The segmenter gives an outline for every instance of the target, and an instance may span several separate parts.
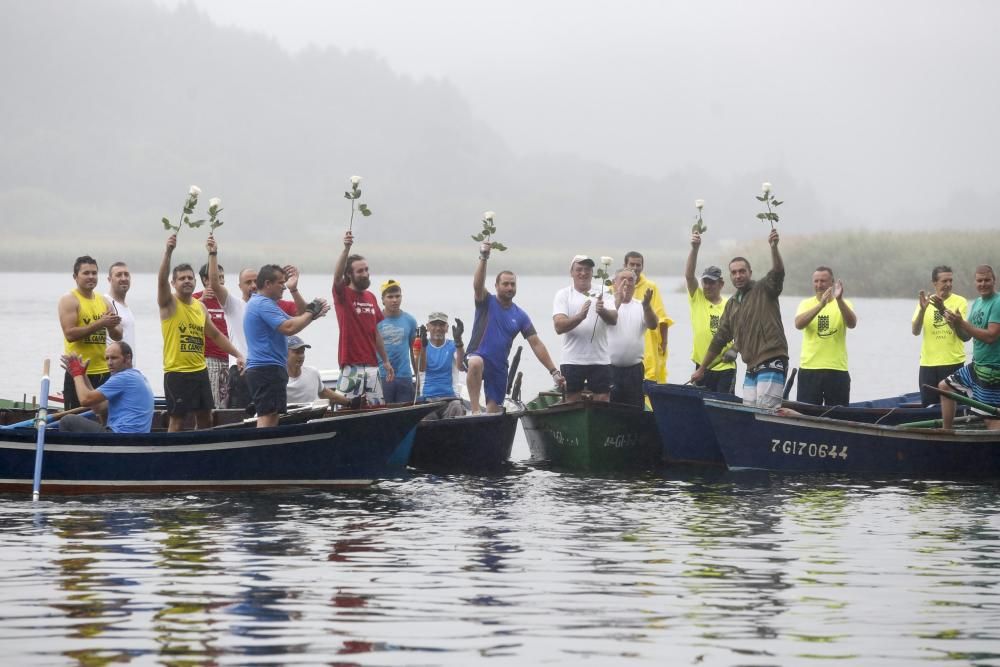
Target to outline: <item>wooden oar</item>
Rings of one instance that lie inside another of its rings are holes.
[[[510,366],[508,374],[505,395],[510,396],[522,353],[522,346],[518,346]]]
[[[88,416],[93,414],[91,410],[83,405],[73,409],[60,411],[46,416],[47,423],[52,423],[59,420],[61,417],[72,414],[79,414],[82,416]],[[11,424],[0,426],[0,429],[10,429],[30,427],[36,424],[37,416],[34,418]]]
[[[904,428],[943,428],[943,419],[933,419],[931,420],[926,420],[902,423],[897,426]],[[956,423],[969,423],[982,421],[982,416],[978,415],[966,415],[968,416],[956,417],[953,421]]]
[[[975,408],[991,416],[1000,418],[1000,409],[985,403],[976,400],[955,392],[946,391],[930,385],[924,384],[923,387],[931,390],[942,396],[948,397],[956,402]]]
[[[32,495],[33,500],[38,500],[39,496],[43,457],[44,444],[47,422],[46,418],[50,380],[49,376],[50,360],[46,358],[43,365],[43,375],[41,380],[40,403],[36,425],[37,433],[35,462]]]

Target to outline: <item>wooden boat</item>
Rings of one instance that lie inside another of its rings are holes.
[[[409,458],[417,422],[440,404],[427,404],[389,410],[371,411],[270,428],[223,428],[173,433],[126,434],[95,434],[47,432],[42,471],[42,493],[70,493],[120,491],[156,491],[174,489],[234,489],[301,486],[310,487],[366,486],[379,479],[402,475]],[[0,489],[24,491],[31,490],[34,465],[36,431],[28,427],[0,431]]]
[[[553,392],[543,392],[527,404],[521,418],[531,454],[531,462],[565,468],[600,472],[627,469],[647,469],[659,464],[662,448],[652,412],[632,406],[588,400],[560,404],[561,394]]]
[[[689,385],[647,383],[646,387],[663,444],[663,458],[668,463],[677,464],[726,465],[704,406],[705,399],[742,404],[741,399],[734,395],[712,392]],[[792,401],[783,401],[783,407],[807,415],[843,420],[890,425],[940,418],[940,406],[921,407],[918,392],[891,397],[853,403],[847,406],[820,406]]]
[[[950,430],[881,425],[802,415],[782,415],[725,401],[705,399],[705,407],[726,463],[730,469],[752,469],[787,472],[830,472],[928,477],[958,476],[963,477],[1000,477],[1000,432],[984,430]]]
[[[476,472],[488,472],[503,468],[509,461],[518,421],[522,413],[521,409],[493,414],[471,415],[420,422],[416,431],[410,465],[421,469],[432,470]]]

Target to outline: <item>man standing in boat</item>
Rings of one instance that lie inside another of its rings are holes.
[[[687,286],[690,318],[693,337],[692,354],[691,359],[698,368],[717,330],[728,299],[722,295],[721,291],[725,284],[721,269],[715,266],[709,266],[701,272],[700,283],[695,274],[698,254],[702,240],[699,232],[692,232],[691,247],[685,267],[685,278]],[[726,346],[719,357],[706,369],[702,386],[713,392],[726,393],[734,393],[736,377],[735,353],[730,346]]]
[[[392,383],[396,374],[377,326],[384,318],[375,296],[367,289],[370,285],[369,265],[363,256],[349,253],[354,241],[352,231],[346,231],[344,238],[344,245],[336,264],[332,288],[335,311],[340,332],[338,354],[340,373],[337,389],[349,399],[361,397],[371,406],[383,403],[383,393],[379,378],[379,357],[382,361],[386,380]]]
[[[129,345],[134,352],[136,346],[135,339],[135,318],[130,308],[126,303],[126,296],[131,284],[131,275],[127,264],[122,261],[117,261],[110,266],[108,275],[109,291],[105,296],[111,300],[113,308],[117,315],[121,318],[122,336],[121,340]],[[113,341],[108,341],[109,345]]]
[[[643,362],[645,335],[647,331],[657,329],[658,319],[651,305],[653,290],[647,289],[641,302],[634,300],[636,275],[631,269],[624,268],[617,271],[614,278],[614,294],[617,317],[616,325],[608,329],[608,347],[611,366],[611,382],[610,401],[617,403],[629,404],[643,409],[645,401],[643,389],[644,373]]]
[[[485,286],[486,270],[491,248],[487,242],[480,246],[479,260],[474,275],[475,316],[467,357],[467,386],[473,415],[481,412],[480,395],[485,392],[486,413],[501,412],[506,392],[509,353],[514,339],[519,333],[525,338],[539,362],[543,364],[557,384],[563,386],[565,382],[559,370],[553,363],[545,345],[538,336],[528,315],[512,302],[517,292],[517,276],[507,269],[497,274],[495,281],[496,295],[489,293]]]
[[[257,269],[245,268],[238,275],[239,297],[230,298],[230,291],[225,287],[224,275],[218,263],[218,245],[214,236],[210,234],[205,245],[208,251],[208,288],[223,307],[226,320],[229,339],[245,357],[247,353],[247,348],[243,325],[247,302],[256,290]],[[228,399],[226,407],[244,409],[250,404],[250,392],[244,375],[236,363],[231,363],[228,372]],[[287,280],[285,285],[295,301],[279,300],[277,305],[291,318],[305,312],[306,303],[299,293],[298,286],[299,273],[297,268],[291,265],[283,267]]]
[[[212,389],[214,404],[217,409],[228,407],[228,383],[229,355],[215,344],[211,339],[206,339],[206,348],[205,352],[207,368]],[[209,268],[207,262],[199,270],[199,276],[203,290],[193,294],[193,298],[202,302],[216,328],[226,337],[230,338],[229,330],[224,309],[209,284]],[[224,284],[224,269],[220,264],[218,268],[220,283]]]
[[[747,368],[743,388],[744,404],[769,409],[778,409],[781,404],[788,361],[788,347],[782,323],[778,298],[782,290],[785,273],[782,259],[778,249],[779,237],[777,230],[771,230],[768,241],[771,250],[772,268],[762,281],[753,281],[750,263],[745,257],[735,257],[729,262],[730,277],[737,292],[727,302],[718,328],[698,368],[691,376],[691,382],[697,384],[703,380],[706,370],[727,345],[734,340]]]
[[[652,291],[651,306],[658,319],[656,328],[646,331],[644,343],[644,356],[643,360],[645,380],[656,383],[665,383],[667,379],[666,363],[668,355],[668,328],[673,323],[666,313],[658,287],[655,282],[649,279],[644,272],[644,256],[636,251],[629,251],[624,258],[624,266],[633,270],[636,276],[635,293],[643,295],[648,290]]]
[[[923,289],[918,292],[918,303],[912,319],[912,332],[914,336],[922,336],[918,382],[922,405],[926,406],[940,402],[937,393],[925,386],[934,387],[965,364],[966,356],[965,345],[954,325],[947,321],[944,314],[946,310],[958,313],[964,318],[968,315],[968,304],[966,298],[953,293],[953,272],[950,266],[940,265],[932,269],[932,284],[935,292],[929,297]]]
[[[851,302],[843,296],[843,281],[835,280],[831,267],[820,266],[815,269],[812,278],[815,295],[804,300],[799,305],[794,322],[796,329],[803,331],[803,339],[799,367],[797,401],[826,406],[847,405],[850,401],[850,379],[846,341],[847,330],[857,326],[857,318]]]
[[[91,408],[96,413],[106,415],[106,425],[79,415],[64,415],[59,422],[59,430],[65,432],[150,433],[154,412],[154,396],[147,380],[142,373],[133,367],[133,353],[130,345],[123,341],[109,344],[105,352],[105,359],[110,372],[110,378],[98,388],[94,388],[89,381],[86,371],[87,362],[76,353],[71,353],[62,357],[62,365],[74,380],[76,392],[82,405]]]
[[[975,283],[979,297],[972,303],[967,321],[959,311],[945,310],[944,317],[962,340],[973,339],[973,361],[939,383],[940,389],[964,394],[978,401],[1000,408],[1000,298],[996,293],[996,276],[993,268],[988,265],[979,265],[975,271]],[[956,405],[954,400],[941,395],[941,405],[944,428],[949,429],[953,426]],[[1000,419],[987,420],[988,429],[1000,429]]]
[[[590,391],[594,401],[606,401],[610,400],[611,370],[607,339],[607,329],[617,323],[617,311],[604,302],[605,284],[599,283],[597,294],[591,294],[594,261],[585,255],[577,255],[571,260],[570,273],[572,284],[558,291],[553,300],[553,321],[556,334],[564,336],[560,369],[566,380],[566,402],[579,401],[584,390]]]
[[[92,387],[98,387],[111,376],[105,358],[108,337],[115,341],[122,340],[121,318],[115,313],[111,300],[94,292],[98,281],[98,266],[95,258],[85,255],[76,259],[73,271],[76,288],[60,298],[58,305],[58,315],[64,338],[64,347],[66,354],[78,354],[87,364],[87,375]],[[67,372],[64,377],[63,397],[65,410],[80,407],[72,375]]]
[[[210,428],[212,424],[211,414],[214,404],[205,358],[205,338],[210,337],[222,350],[237,358],[239,366],[244,365],[244,356],[213,324],[204,305],[193,298],[196,282],[194,270],[189,263],[179,264],[170,270],[171,257],[177,242],[175,233],[167,239],[164,255],[157,275],[157,296],[163,340],[164,387],[167,401],[168,431],[180,431],[186,414],[194,412],[197,429]]]
[[[383,389],[383,398],[386,403],[412,403],[415,396],[414,375],[413,370],[416,366],[416,361],[413,355],[413,342],[416,338],[418,325],[415,318],[401,309],[402,299],[402,291],[400,283],[392,278],[381,284],[382,303],[384,307],[383,318],[377,325],[395,374],[393,381],[388,381],[385,369],[380,358],[380,379]]]
[[[246,376],[257,415],[257,428],[276,426],[279,420],[279,414],[287,411],[287,386],[289,377],[287,372],[288,348],[287,338],[300,332],[314,320],[326,315],[331,306],[323,299],[315,299],[306,306],[305,313],[290,318],[277,304],[285,289],[286,277],[283,268],[274,264],[268,264],[261,267],[257,275],[257,289],[247,305],[244,321],[244,328],[248,349],[246,365]]]

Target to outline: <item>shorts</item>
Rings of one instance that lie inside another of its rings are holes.
[[[191,412],[213,410],[214,404],[209,377],[207,369],[192,372],[165,372],[164,377],[164,387],[167,403],[167,414],[171,416],[183,416]]]
[[[66,372],[64,377],[63,396],[63,409],[68,410],[81,407],[73,379],[73,376]],[[87,375],[92,387],[96,389],[110,378],[110,373]]]
[[[212,357],[206,357],[206,364],[209,376],[213,397],[215,407],[219,409],[226,407],[228,403],[228,358],[224,359]]]
[[[936,388],[942,380],[946,380],[951,375],[960,369],[965,364],[957,363],[957,364],[938,366],[919,366],[918,385],[920,392],[922,406],[926,407],[930,405],[940,403],[940,398],[936,391],[926,388],[925,385]]]
[[[487,404],[494,403],[497,405],[503,405],[506,396],[506,392],[508,375],[508,366],[505,359],[503,365],[497,364],[489,358],[475,352],[468,354],[468,357],[479,357],[483,362],[483,393]]]
[[[286,367],[273,365],[265,365],[246,369],[245,373],[250,392],[251,399],[257,415],[266,415],[283,413],[287,412],[287,392],[288,376]]]
[[[841,406],[848,405],[850,401],[850,389],[851,379],[848,371],[829,369],[808,369],[800,368],[798,374],[797,401],[816,405],[835,406]]]
[[[712,392],[734,394],[737,371],[733,368],[724,370],[707,370],[704,374],[701,383],[695,386],[703,387]],[[695,364],[696,369],[700,367],[700,364]]]
[[[388,404],[401,403],[412,404],[415,397],[415,389],[414,382],[412,377],[397,377],[391,382],[386,382],[384,378],[380,378],[383,390],[383,400]]]
[[[787,366],[787,358],[779,357],[765,362],[747,370],[743,387],[743,404],[749,406],[773,410],[781,407]]]
[[[606,394],[610,392],[611,386],[611,364],[596,364],[586,365],[564,364],[559,368],[566,381],[566,393],[578,393],[586,389],[595,394]]]
[[[368,405],[379,405],[383,403],[383,392],[377,365],[359,365],[347,364],[342,367],[336,388],[349,399],[363,396]]]
[[[958,370],[944,381],[957,393],[963,394],[977,401],[996,407],[1000,407],[1000,384],[987,384],[981,381],[975,372],[974,364],[969,363]],[[982,411],[971,408],[976,414],[986,414]]]
[[[646,405],[643,389],[644,372],[643,362],[634,365],[625,367],[611,366],[610,370],[612,381],[610,392],[610,402],[636,406],[642,408]]]

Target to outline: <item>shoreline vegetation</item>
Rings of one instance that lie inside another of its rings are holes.
[[[956,293],[974,299],[973,271],[978,264],[1000,265],[1000,234],[991,231],[903,232],[846,231],[842,233],[802,236],[781,228],[782,238],[780,247],[786,266],[785,295],[811,295],[811,276],[816,266],[827,265],[844,281],[847,297],[915,298],[919,289],[930,289],[931,268],[942,263],[954,268]],[[3,270],[14,272],[56,272],[69,270],[76,256],[87,253],[97,257],[103,268],[118,260],[128,262],[133,271],[154,273],[162,256],[162,237],[137,239],[110,234],[86,237],[92,247],[84,247],[77,238],[47,238],[7,231],[0,254]],[[471,275],[477,254],[476,244],[449,246],[427,244],[374,242],[358,249],[383,273]],[[331,231],[322,246],[298,241],[273,243],[243,240],[221,232],[221,262],[231,270],[238,266],[255,266],[268,262],[295,263],[306,273],[330,272],[341,243],[337,231]],[[607,253],[619,260],[630,248],[617,248],[614,240],[573,242],[562,249],[526,247],[512,238],[511,251],[500,258],[505,267],[524,275],[555,275],[575,252]],[[717,240],[707,235],[699,254],[698,271],[712,263],[724,268],[730,257],[741,255],[749,258],[758,279],[770,268],[770,260],[763,225],[759,240]],[[670,241],[661,249],[635,248],[644,254],[650,275],[681,276],[690,244]],[[204,259],[205,232],[190,230],[180,235],[177,260],[199,265]],[[727,280],[726,294],[732,292]],[[665,284],[666,289],[682,288]]]

